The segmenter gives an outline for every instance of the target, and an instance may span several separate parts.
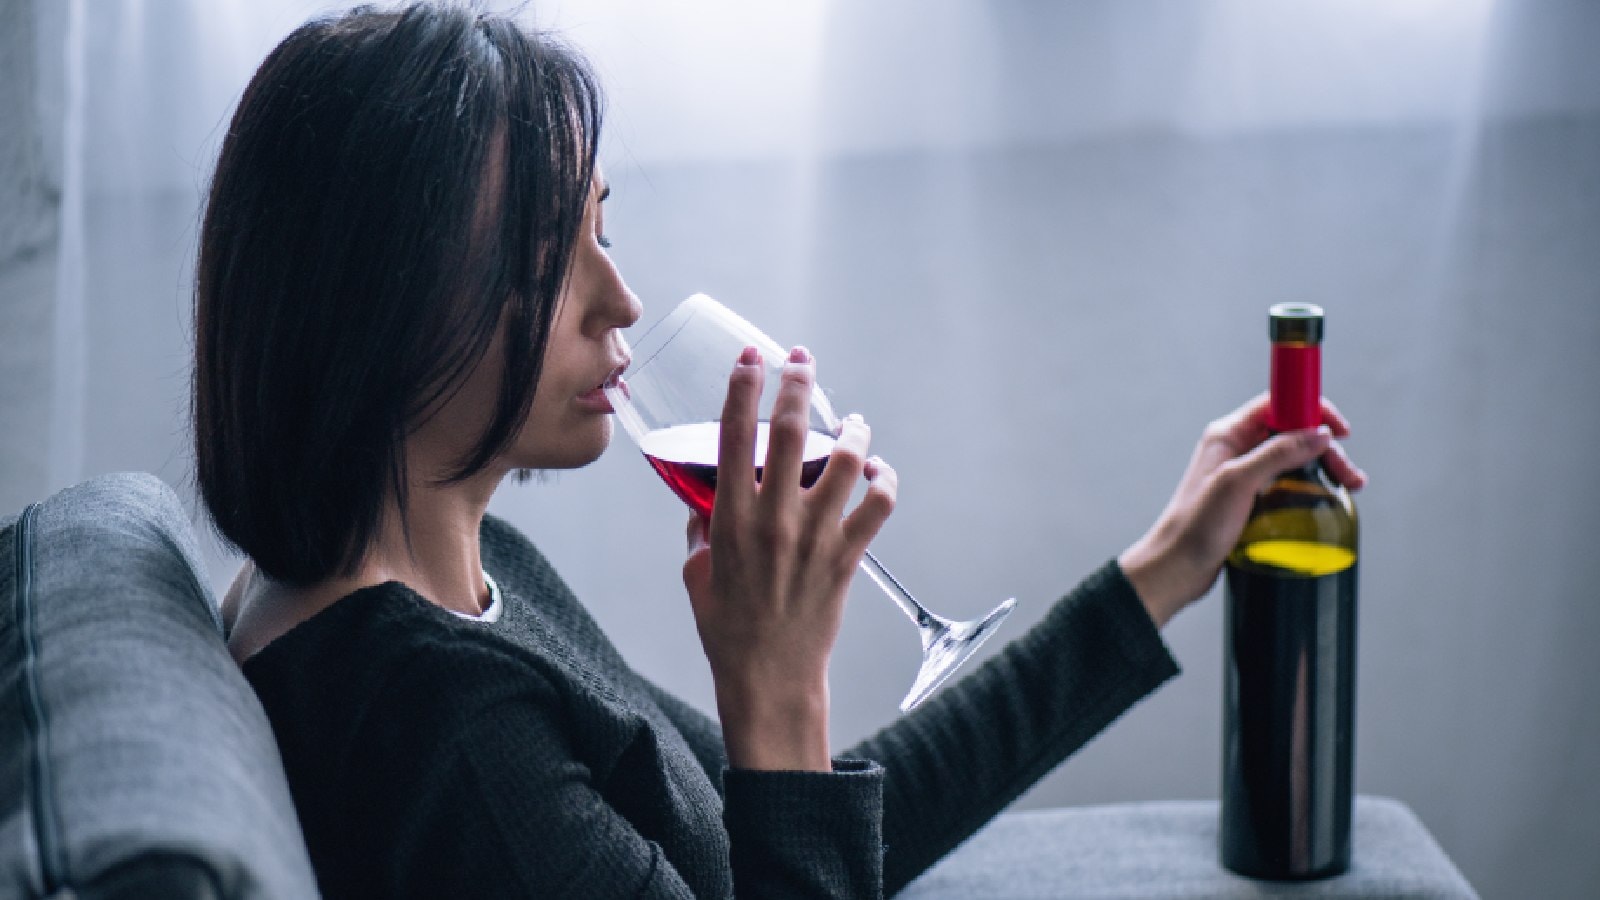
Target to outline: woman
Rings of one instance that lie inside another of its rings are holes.
[[[601,119],[595,82],[574,53],[503,18],[422,3],[392,13],[364,9],[302,26],[271,53],[245,92],[224,144],[204,217],[197,285],[195,403],[198,480],[220,533],[251,557],[226,601],[232,649],[271,717],[321,886],[327,896],[872,897],[897,891],[1176,670],[1157,629],[1211,585],[1257,491],[1276,473],[1322,455],[1347,486],[1363,482],[1325,429],[1268,437],[1260,398],[1208,428],[1172,501],[1147,535],[1061,600],[1036,628],[918,710],[836,757],[829,749],[826,669],[851,572],[894,505],[895,473],[869,453],[866,423],[848,418],[823,477],[808,491],[780,473],[797,470],[813,361],[797,347],[783,368],[766,481],[756,484],[750,460],[762,370],[752,348],[731,364],[716,505],[709,522],[691,518],[684,581],[714,679],[720,722],[713,722],[631,671],[533,546],[484,511],[495,487],[517,470],[581,467],[600,455],[612,432],[601,384],[627,364],[621,334],[642,312],[604,250],[605,179],[593,164]],[[866,497],[847,509],[851,486],[865,475]],[[1331,433],[1347,430],[1330,406]]]

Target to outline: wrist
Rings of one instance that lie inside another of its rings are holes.
[[[829,698],[825,676],[819,683],[765,685],[749,679],[716,677],[717,702],[729,764],[741,769],[827,772],[832,770],[828,733]]]
[[[1162,628],[1174,615],[1208,588],[1215,574],[1190,571],[1193,567],[1186,564],[1171,542],[1162,540],[1158,530],[1152,530],[1118,556],[1117,562],[1157,628]],[[1194,588],[1195,583],[1205,585],[1197,592]]]

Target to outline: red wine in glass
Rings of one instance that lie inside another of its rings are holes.
[[[661,428],[647,433],[640,442],[640,447],[650,464],[678,497],[703,516],[710,517],[715,494],[721,423],[713,421]],[[813,430],[808,432],[802,455],[801,486],[810,488],[821,475],[835,440],[828,434]],[[770,423],[759,422],[756,431],[755,460],[766,459]],[[755,468],[755,477],[759,482],[764,467],[758,463]]]

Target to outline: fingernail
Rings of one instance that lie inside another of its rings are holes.
[[[760,364],[761,359],[760,353],[755,346],[746,346],[743,350],[738,360],[738,364],[747,366]]]
[[[851,412],[843,418],[846,423],[864,424],[864,417],[858,413]]]
[[[789,362],[794,363],[807,363],[812,362],[812,357],[808,350],[803,346],[796,346],[791,351],[788,358]]]

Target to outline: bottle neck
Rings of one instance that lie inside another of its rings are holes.
[[[1319,343],[1276,342],[1272,344],[1271,359],[1269,424],[1274,431],[1281,432],[1315,427],[1321,424],[1320,347]]]

